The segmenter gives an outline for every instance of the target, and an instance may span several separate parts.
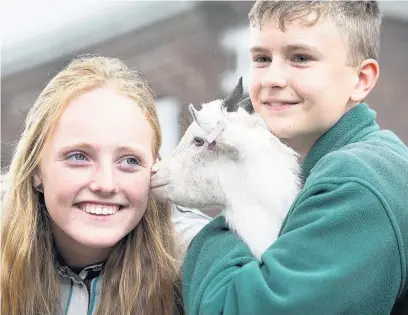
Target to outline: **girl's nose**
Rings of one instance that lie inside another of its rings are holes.
[[[102,193],[109,194],[117,193],[119,189],[114,177],[113,171],[111,167],[103,167],[105,168],[101,168],[95,172],[95,175],[93,180],[90,185],[91,190]]]

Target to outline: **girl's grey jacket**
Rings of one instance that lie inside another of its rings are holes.
[[[100,274],[103,268],[103,264],[95,264],[82,269],[79,273],[75,273],[66,266],[58,265],[56,266],[60,276],[61,286],[61,303],[62,315],[94,315],[100,299],[102,279]],[[173,206],[173,221],[175,225],[177,233],[180,239],[180,253],[181,259],[191,241],[194,237],[212,218],[199,211],[194,209],[189,209],[178,206]]]

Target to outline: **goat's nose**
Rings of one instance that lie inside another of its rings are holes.
[[[159,169],[159,165],[158,164],[154,164],[151,169],[152,176],[153,175],[157,173]]]

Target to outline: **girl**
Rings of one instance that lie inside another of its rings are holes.
[[[88,314],[106,315],[119,314],[171,314],[180,312],[178,302],[178,266],[175,258],[174,237],[168,208],[152,199],[149,193],[150,169],[157,157],[161,143],[161,134],[153,94],[144,79],[116,59],[89,56],[75,59],[51,80],[42,92],[28,114],[24,130],[18,143],[8,174],[8,189],[3,201],[1,241],[2,248],[1,267],[2,314],[14,315],[55,314],[83,315]]]

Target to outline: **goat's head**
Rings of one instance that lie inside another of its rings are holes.
[[[242,78],[232,92],[223,100],[216,100],[203,105],[201,110],[196,110],[192,104],[189,108],[193,121],[185,133],[176,149],[171,156],[159,162],[154,166],[151,184],[153,194],[160,199],[169,199],[173,202],[182,206],[200,208],[211,206],[225,206],[227,201],[226,185],[230,188],[234,185],[234,176],[247,176],[256,163],[261,161],[263,152],[267,150],[278,150],[289,157],[293,157],[293,152],[272,135],[261,117],[257,114],[251,114],[253,110],[249,98],[239,103],[243,93]],[[254,173],[251,177],[258,176]]]

